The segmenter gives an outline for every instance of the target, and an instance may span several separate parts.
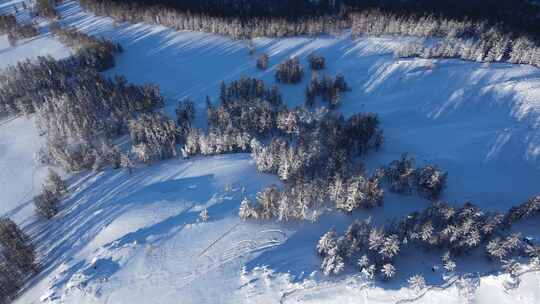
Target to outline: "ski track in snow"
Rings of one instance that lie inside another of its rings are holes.
[[[317,272],[320,261],[313,251],[317,238],[333,225],[342,231],[353,218],[338,214],[328,215],[317,224],[240,223],[236,215],[241,196],[237,187],[245,185],[250,196],[266,185],[277,182],[275,178],[256,173],[253,162],[244,154],[161,162],[151,167],[139,167],[132,177],[120,172],[86,173],[69,176],[73,191],[64,202],[61,214],[47,224],[33,216],[31,197],[39,192],[46,170],[35,161],[35,154],[43,142],[31,119],[16,117],[0,121],[0,184],[4,190],[0,214],[12,217],[37,239],[44,269],[15,303],[178,303],[179,298],[185,303],[288,303],[293,302],[394,303],[439,301],[443,303],[462,303],[465,298],[451,282],[430,287],[414,297],[405,287],[367,285],[353,278],[305,278],[304,272]],[[380,115],[386,138],[384,150],[367,158],[368,170],[382,165],[408,151],[416,155],[418,163],[434,162],[450,172],[449,186],[444,198],[457,205],[469,199],[487,209],[503,210],[537,193],[540,177],[540,70],[534,67],[505,64],[483,64],[452,60],[396,59],[390,54],[400,45],[415,38],[371,37],[352,40],[346,31],[341,37],[322,36],[279,39],[258,38],[253,40],[257,54],[268,53],[271,57],[271,69],[258,72],[245,42],[203,33],[175,32],[163,27],[140,24],[115,24],[108,18],[96,17],[82,11],[75,1],[66,1],[60,7],[62,25],[74,26],[87,33],[112,39],[124,45],[125,52],[117,57],[117,66],[106,75],[122,74],[134,83],[155,82],[160,86],[167,101],[165,111],[172,116],[177,99],[190,96],[196,100],[198,113],[204,112],[204,99],[209,94],[215,101],[221,80],[230,81],[245,75],[261,78],[272,85],[275,65],[288,56],[300,56],[305,67],[305,57],[315,51],[327,58],[329,76],[342,72],[353,89],[344,96],[342,111],[345,115],[370,110]],[[540,278],[535,271],[523,271],[522,287],[500,292],[505,278],[486,276],[478,280],[475,303],[491,303],[495,293],[498,300],[528,304],[540,302]],[[70,51],[45,31],[40,36],[22,41],[14,49],[8,45],[5,35],[0,36],[0,69],[19,61],[49,54],[56,58],[69,57]],[[426,202],[416,198],[388,194],[385,200],[386,207],[354,214],[360,218],[372,215],[377,224],[426,206]],[[279,85],[290,107],[303,104],[306,80],[295,86]],[[408,257],[412,267],[400,260],[405,273],[421,271],[436,281],[438,274],[430,274],[428,265],[433,259],[418,263],[423,257]],[[526,232],[540,240],[540,223],[531,221]],[[11,12],[16,1],[0,0],[0,14]],[[196,218],[202,208],[209,208],[209,223],[199,223]],[[241,266],[248,266],[247,282],[242,282]],[[228,184],[234,184],[237,189],[227,194],[221,190]],[[462,261],[464,268],[490,269]],[[24,22],[28,16],[20,11],[16,18]],[[205,124],[199,114],[197,124]]]

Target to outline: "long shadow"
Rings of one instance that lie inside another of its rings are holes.
[[[61,264],[67,261],[94,239],[100,232],[104,228],[134,205],[142,205],[161,199],[175,202],[181,199],[179,203],[185,204],[187,200],[194,200],[190,204],[205,203],[216,189],[203,188],[211,185],[212,175],[153,182],[155,172],[159,172],[160,164],[156,164],[156,167],[148,170],[142,170],[131,175],[118,170],[99,173],[89,173],[75,176],[71,182],[74,188],[80,188],[75,194],[65,199],[62,203],[63,210],[54,218],[48,221],[39,219],[26,225],[25,229],[37,245],[37,251],[42,253],[40,261],[42,271],[31,281],[38,281],[46,276]],[[168,222],[163,224],[157,232],[164,232],[169,225],[174,225],[179,218],[170,218]],[[188,186],[197,185],[199,190],[190,197]],[[181,174],[180,170],[175,173]]]

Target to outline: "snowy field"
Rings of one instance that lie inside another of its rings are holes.
[[[71,194],[62,204],[62,212],[51,221],[38,220],[33,214],[31,197],[37,193],[47,170],[34,159],[43,142],[29,117],[12,120],[0,119],[0,214],[11,216],[36,240],[44,268],[15,303],[383,303],[396,303],[414,299],[419,295],[402,286],[411,274],[422,273],[434,287],[413,303],[540,303],[540,273],[525,273],[518,288],[508,289],[505,275],[476,275],[493,272],[494,266],[480,261],[457,260],[458,270],[476,273],[466,281],[443,280],[442,273],[430,270],[440,257],[418,252],[405,253],[397,261],[399,276],[394,282],[369,285],[350,273],[336,278],[326,278],[317,272],[320,262],[314,250],[317,239],[333,225],[341,232],[353,219],[372,216],[377,223],[426,207],[430,203],[419,198],[386,194],[384,208],[357,212],[352,215],[328,214],[317,223],[272,223],[241,222],[236,214],[244,193],[251,197],[264,186],[278,182],[275,177],[257,173],[249,155],[243,154],[161,162],[150,167],[140,166],[133,175],[118,170],[69,176]],[[172,114],[177,100],[190,96],[197,102],[199,117],[203,116],[205,96],[217,99],[220,82],[252,75],[274,84],[272,69],[261,73],[255,66],[256,55],[268,52],[272,66],[291,56],[305,57],[313,52],[326,56],[329,76],[342,72],[353,90],[344,95],[341,110],[346,115],[368,110],[379,114],[386,139],[383,150],[368,157],[365,164],[374,169],[408,152],[416,156],[418,163],[433,162],[449,172],[448,187],[442,198],[457,205],[471,201],[486,209],[503,211],[540,192],[540,68],[506,64],[482,64],[453,60],[395,59],[391,52],[413,38],[362,38],[354,40],[346,33],[339,37],[272,39],[254,39],[255,55],[249,55],[248,43],[202,33],[176,32],[159,26],[120,24],[82,12],[77,3],[66,1],[60,8],[63,25],[75,26],[88,33],[106,37],[121,43],[125,52],[117,57],[117,65],[107,75],[122,74],[135,83],[153,82],[159,85],[167,99],[167,111]],[[42,35],[11,48],[4,36],[0,36],[0,68],[24,59],[49,54],[58,58],[68,56],[70,52],[44,30]],[[285,100],[290,106],[303,104],[309,73],[301,85],[280,85]],[[540,223],[535,219],[521,224],[522,231],[540,241]],[[211,219],[206,223],[198,222],[198,213],[206,206]],[[0,12],[5,13],[15,1],[0,1]]]

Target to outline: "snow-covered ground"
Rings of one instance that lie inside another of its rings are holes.
[[[70,176],[71,194],[62,204],[62,212],[49,222],[37,219],[32,213],[31,197],[37,192],[45,171],[34,159],[42,141],[29,118],[0,122],[0,183],[2,189],[0,213],[15,218],[37,242],[44,269],[30,284],[17,303],[224,303],[391,303],[414,298],[418,295],[402,286],[410,274],[425,273],[429,283],[441,285],[418,299],[417,303],[464,303],[467,299],[474,303],[540,303],[540,273],[525,273],[518,288],[506,290],[507,279],[504,275],[473,276],[466,282],[445,285],[440,273],[431,273],[431,267],[439,258],[425,253],[406,253],[398,262],[399,276],[395,282],[368,286],[356,277],[323,278],[317,271],[320,261],[314,250],[316,239],[333,225],[342,230],[355,218],[371,216],[379,223],[427,206],[428,202],[418,198],[387,194],[383,208],[346,215],[329,213],[317,223],[255,223],[238,221],[237,210],[244,193],[251,197],[265,185],[278,182],[275,177],[257,173],[249,155],[242,154],[185,160],[178,159],[138,168],[132,176],[119,170]],[[63,25],[76,26],[85,32],[110,38],[123,44],[125,52],[117,57],[117,65],[107,75],[122,74],[135,83],[153,82],[159,85],[167,99],[167,111],[172,114],[177,100],[189,96],[197,102],[199,113],[203,114],[205,96],[217,97],[220,81],[234,80],[243,75],[258,77],[273,84],[273,70],[259,72],[255,67],[256,55],[269,53],[272,66],[289,56],[305,57],[313,52],[326,56],[329,76],[342,72],[353,90],[344,95],[342,110],[345,115],[372,110],[380,115],[386,139],[383,150],[368,157],[366,162],[370,169],[385,164],[405,152],[415,154],[419,163],[434,162],[449,172],[448,188],[443,198],[457,205],[470,200],[484,208],[504,211],[540,191],[540,69],[510,64],[482,64],[451,60],[395,59],[391,51],[413,38],[386,37],[352,39],[346,32],[340,37],[254,39],[255,55],[249,55],[248,43],[202,33],[176,32],[162,27],[139,24],[114,25],[110,19],[95,17],[82,11],[75,2],[66,1],[60,8]],[[69,50],[46,34],[12,48],[0,36],[0,67],[45,54],[61,57],[69,55]],[[290,106],[303,104],[306,81],[297,86],[280,85],[285,100]],[[494,266],[463,260],[457,265],[460,271],[491,272]],[[540,240],[540,224],[537,219],[524,224],[522,230]],[[211,218],[205,223],[198,221],[198,213],[206,207]]]

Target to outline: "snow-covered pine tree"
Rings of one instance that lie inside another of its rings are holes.
[[[24,274],[28,274],[37,271],[36,255],[34,247],[29,238],[18,226],[15,222],[7,218],[0,218],[0,243],[2,250],[2,256],[4,257],[8,264],[16,268]]]
[[[126,170],[127,170],[130,175],[132,174],[135,167],[135,164],[130,154],[128,153],[123,153],[121,154],[120,167],[122,168]]]
[[[396,273],[396,269],[395,268],[392,264],[388,263],[386,264],[384,264],[381,269],[381,273],[384,280],[389,280],[395,277]]]
[[[34,198],[34,203],[37,213],[47,219],[51,219],[53,217],[58,213],[59,209],[58,205],[60,201],[60,197],[59,194],[52,191],[44,187],[40,195],[39,195]]]
[[[321,267],[322,270],[325,275],[336,275],[342,272],[343,271],[345,266],[343,258],[339,255],[337,247],[333,247],[328,251],[326,256],[324,258]]]
[[[47,177],[44,184],[44,187],[57,194],[60,195],[67,193],[68,187],[67,182],[61,178],[59,174],[54,171],[54,170],[49,168],[48,176]]]
[[[239,217],[243,220],[251,219],[251,218],[255,219],[259,217],[256,211],[252,205],[254,204],[246,197],[245,196],[241,203],[239,211]]]

